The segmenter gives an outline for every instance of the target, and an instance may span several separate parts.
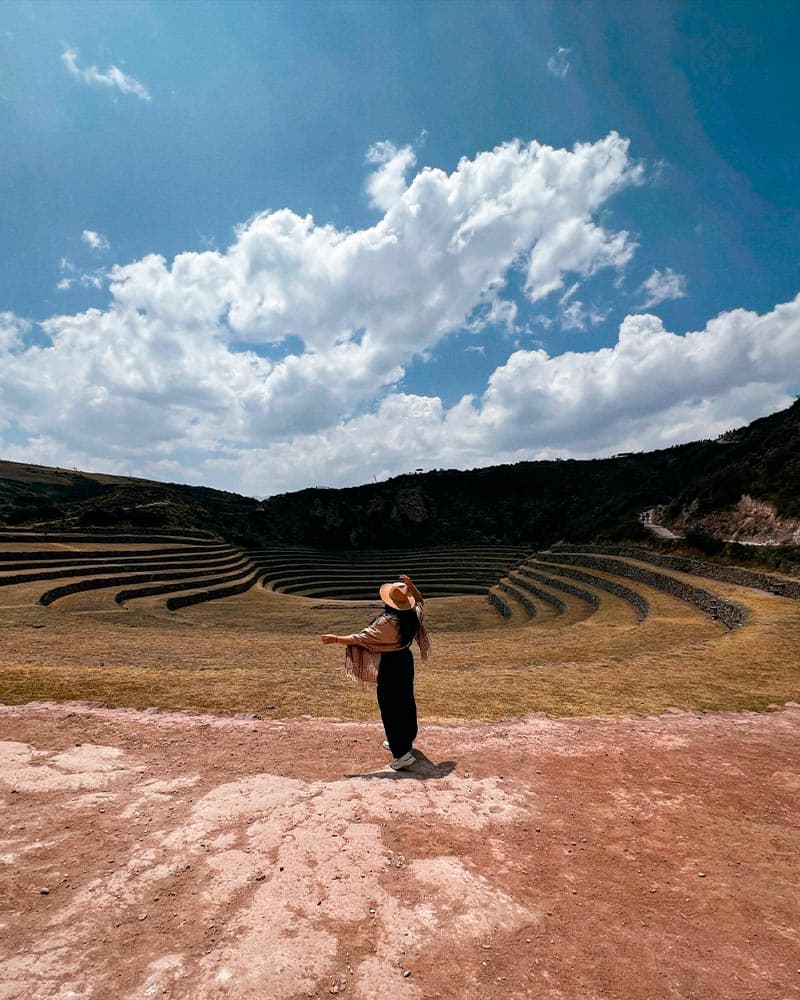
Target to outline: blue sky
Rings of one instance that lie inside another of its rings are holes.
[[[15,3],[0,8],[0,457],[205,484],[259,496],[312,485],[349,485],[419,468],[463,468],[542,457],[606,455],[708,437],[789,404],[800,389],[800,220],[796,182],[800,105],[792,48],[800,27],[797,4],[435,2],[228,3]]]

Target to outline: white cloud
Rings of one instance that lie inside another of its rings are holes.
[[[11,354],[23,348],[23,337],[32,329],[32,324],[9,311],[0,312],[0,358]]]
[[[321,226],[288,210],[259,213],[237,229],[230,248],[180,254],[170,263],[156,254],[110,270],[108,306],[51,318],[41,325],[49,347],[23,346],[20,321],[7,317],[0,385],[3,412],[35,445],[37,456],[67,454],[92,467],[156,475],[155,469],[184,470],[178,477],[258,494],[323,482],[339,485],[406,470],[410,432],[422,467],[487,464],[547,453],[549,449],[584,454],[663,442],[721,420],[747,419],[785,400],[786,371],[798,368],[797,303],[790,303],[763,317],[741,312],[726,313],[700,332],[682,337],[666,331],[654,316],[627,317],[615,348],[550,357],[541,350],[517,350],[492,374],[484,393],[447,410],[439,399],[401,393],[397,387],[408,365],[460,329],[481,329],[481,343],[516,330],[517,311],[505,287],[514,268],[524,274],[524,294],[534,303],[566,288],[553,312],[574,308],[573,318],[590,325],[600,313],[575,298],[579,279],[602,268],[623,269],[635,250],[626,233],[607,232],[597,220],[613,193],[642,179],[623,139],[615,135],[567,150],[513,141],[460,163],[452,173],[424,168],[406,183],[409,155],[386,144],[371,155],[377,174],[393,163],[394,179],[376,190],[385,214],[370,228],[353,231]],[[62,281],[103,280],[103,269],[83,275],[66,258],[61,265]]]
[[[564,78],[567,74],[570,68],[570,63],[567,58],[571,54],[571,49],[564,47],[558,47],[555,53],[548,58],[547,63],[547,68],[549,73],[560,78]]]
[[[610,314],[611,309],[601,309],[596,306],[584,307],[582,300],[572,299],[562,309],[560,315],[560,325],[563,330],[573,329],[584,331],[605,321]]]
[[[665,301],[686,297],[686,277],[675,272],[668,266],[663,272],[655,269],[639,288],[637,292],[642,293],[646,296],[638,308],[642,309],[648,309]]]
[[[82,242],[94,250],[103,251],[110,249],[109,241],[103,236],[97,232],[85,229],[82,233]]]
[[[239,455],[232,451],[221,464],[213,459],[204,466],[205,474],[221,486],[228,477],[247,484],[249,493],[258,494],[265,484],[257,470],[269,468],[273,490],[297,489],[309,484],[308,470],[313,470],[314,485],[342,486],[409,471],[409,442],[413,442],[414,465],[430,468],[469,467],[557,456],[578,458],[660,447],[713,436],[792,403],[786,371],[800,371],[800,296],[763,316],[741,310],[721,314],[702,330],[682,336],[667,331],[655,316],[630,316],[623,322],[616,346],[597,351],[548,356],[546,352],[519,350],[494,372],[482,397],[467,396],[447,411],[438,398],[391,394],[373,412],[324,430]],[[298,468],[297,453],[304,455],[303,469]]]
[[[402,197],[406,189],[406,176],[409,169],[416,164],[416,156],[409,145],[398,149],[390,142],[384,141],[375,144],[369,149],[365,158],[367,163],[378,167],[369,177],[365,186],[370,199],[370,206],[386,212]]]
[[[74,263],[66,256],[59,259],[59,273],[63,276],[56,284],[57,291],[68,291],[77,285],[85,288],[102,289],[108,278],[108,272],[105,268],[100,267],[81,273]],[[85,229],[82,235],[82,241],[92,249],[101,251],[109,249],[109,243],[102,235]]]
[[[78,51],[70,46],[65,46],[61,56],[61,60],[71,75],[76,79],[89,85],[97,85],[115,89],[124,94],[130,94],[144,101],[151,101],[151,96],[146,86],[132,76],[125,73],[113,64],[103,73],[94,65],[84,69],[78,65]]]

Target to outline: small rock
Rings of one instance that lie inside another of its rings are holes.
[[[142,921],[146,920],[148,916],[148,912],[142,912],[138,917],[138,921]]]
[[[699,878],[703,878],[706,877],[706,873],[704,872],[698,872],[697,874]]]
[[[47,887],[43,887],[39,889],[41,895],[49,895],[51,890]]]
[[[410,977],[412,973],[411,974],[411,970],[405,970],[403,973],[403,977],[406,978]]]

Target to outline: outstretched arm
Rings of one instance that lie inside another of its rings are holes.
[[[424,598],[420,590],[416,586],[408,575],[404,574],[399,574],[399,579],[406,584],[409,592],[416,602],[421,604],[424,603]]]
[[[342,644],[346,645],[351,643],[351,637],[340,636],[333,634],[323,634],[321,638],[323,644]]]

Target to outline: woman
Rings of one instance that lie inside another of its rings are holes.
[[[415,638],[423,660],[427,658],[431,646],[423,622],[423,596],[407,575],[401,574],[398,581],[380,586],[380,594],[385,609],[361,632],[346,636],[326,634],[321,637],[324,644],[340,643],[346,646],[345,669],[351,677],[369,683],[377,683],[377,698],[387,739],[385,744],[394,756],[390,766],[395,770],[413,769],[417,761],[412,751],[413,742],[417,735],[417,713],[414,695],[414,662],[410,647]]]

